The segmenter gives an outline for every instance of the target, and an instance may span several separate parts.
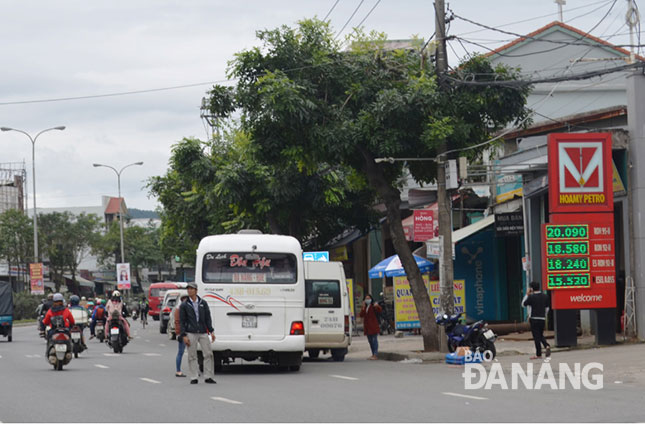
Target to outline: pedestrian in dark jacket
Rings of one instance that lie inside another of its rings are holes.
[[[359,316],[363,318],[363,325],[364,333],[367,337],[370,348],[373,355],[367,359],[374,360],[378,359],[378,336],[380,332],[380,328],[377,315],[381,313],[382,309],[377,303],[373,301],[371,294],[367,294],[364,299],[363,305],[361,310]]]
[[[531,282],[530,287],[522,302],[523,307],[529,307],[529,321],[536,349],[536,355],[529,358],[532,359],[539,359],[542,355],[542,344],[545,348],[545,354],[548,358],[551,353],[550,346],[544,337],[544,333],[546,318],[549,308],[549,297],[540,290],[540,284],[536,282]]]
[[[181,304],[179,311],[180,317],[181,336],[188,349],[189,374],[191,379],[190,384],[198,384],[197,344],[199,343],[201,348],[204,359],[204,369],[205,383],[213,384],[216,383],[214,379],[213,354],[211,344],[215,339],[214,330],[212,326],[210,311],[208,304],[197,295],[197,284],[193,282],[187,284],[188,300]]]

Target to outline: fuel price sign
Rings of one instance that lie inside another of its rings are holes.
[[[585,224],[558,225],[554,224],[544,224],[544,231],[546,266],[546,284],[548,290],[575,288],[589,288],[591,283],[590,266],[589,231],[589,225]]]

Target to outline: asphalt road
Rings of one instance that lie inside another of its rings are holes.
[[[157,321],[142,331],[139,321],[132,324],[135,339],[125,347],[123,354],[117,355],[95,340],[89,341],[90,349],[68,364],[62,372],[54,371],[44,358],[44,343],[33,326],[14,328],[14,341],[10,344],[0,337],[0,422],[412,422],[621,421],[642,421],[645,416],[645,364],[645,344],[559,353],[550,364],[556,371],[558,362],[604,363],[602,390],[574,389],[504,390],[497,385],[490,390],[468,390],[464,388],[463,367],[445,365],[372,361],[349,357],[341,364],[326,359],[306,360],[299,372],[282,372],[261,364],[238,364],[224,368],[216,377],[218,385],[190,385],[188,379],[174,377],[174,360],[177,344],[159,333]],[[510,372],[513,362],[527,364],[526,357],[501,357],[500,363],[510,385]],[[187,356],[182,365],[187,372]]]

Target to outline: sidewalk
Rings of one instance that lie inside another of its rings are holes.
[[[422,336],[404,333],[403,337],[397,338],[393,335],[383,335],[378,337],[379,347],[378,358],[382,360],[420,362],[445,362],[445,353],[437,352],[423,352],[423,343]],[[498,337],[495,343],[498,356],[529,355],[536,354],[531,332],[523,333],[513,333]],[[366,336],[362,335],[353,336],[347,357],[358,359],[367,359],[371,354]],[[579,349],[595,348],[595,336],[578,336],[578,345],[574,347],[552,347],[552,352],[558,352]],[[544,332],[549,341],[553,346],[553,332]],[[617,335],[617,342],[622,342],[622,337]]]

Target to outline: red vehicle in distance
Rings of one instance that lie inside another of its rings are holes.
[[[156,321],[160,320],[160,307],[165,295],[168,290],[186,288],[187,284],[186,282],[158,282],[150,285],[148,293],[149,311],[148,315]]]

